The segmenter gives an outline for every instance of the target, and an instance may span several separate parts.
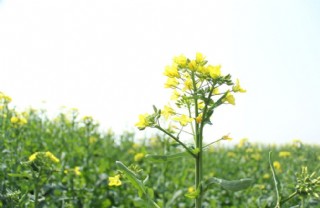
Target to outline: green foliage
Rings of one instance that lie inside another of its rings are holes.
[[[90,117],[80,118],[77,110],[64,110],[54,118],[49,118],[44,110],[30,109],[20,113],[8,103],[0,103],[0,207],[70,207],[117,207],[121,208],[134,207],[146,207],[153,201],[161,207],[194,207],[194,200],[185,196],[196,196],[197,189],[194,185],[194,166],[192,156],[186,156],[184,150],[166,136],[160,135],[140,139],[130,132],[124,132],[120,135],[115,135],[111,130],[105,133],[99,131],[99,124]],[[206,190],[203,197],[203,207],[275,207],[276,197],[274,193],[275,188],[269,162],[269,150],[273,152],[272,164],[278,162],[274,170],[281,184],[280,196],[283,207],[319,207],[319,171],[320,147],[315,145],[308,145],[296,141],[287,145],[277,146],[258,145],[242,139],[236,146],[225,145],[219,142],[212,146],[208,146],[203,152],[204,183],[217,182],[215,188]],[[136,164],[125,168],[134,172],[136,178],[141,182],[145,196],[132,188],[132,180],[127,175],[126,171],[117,172],[116,160],[120,160],[125,164]],[[249,177],[253,179],[253,185],[246,189],[235,192],[229,191],[226,185],[231,181],[238,191],[248,180],[233,180]],[[109,177],[119,174],[122,182],[121,186],[109,186]],[[28,123],[12,123],[11,118],[18,115],[26,119]],[[43,156],[49,151],[60,160],[57,164]],[[36,152],[43,152],[34,164],[29,161],[29,157]],[[196,154],[196,149],[189,148]],[[139,154],[145,157],[134,157]],[[145,156],[152,153],[154,156]]]

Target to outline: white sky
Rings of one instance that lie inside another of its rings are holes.
[[[249,92],[236,95],[236,106],[225,106],[215,112],[213,120],[214,124],[208,131],[208,141],[230,132],[236,141],[246,136],[251,141],[284,143],[298,138],[307,143],[320,143],[320,92],[320,1],[271,0],[261,1],[250,0],[236,1],[189,1],[183,0],[172,1],[126,0],[108,1],[98,0],[92,1],[76,0],[0,0],[0,90],[11,96],[15,105],[22,109],[30,106],[41,107],[41,101],[46,100],[45,108],[52,112],[63,106],[78,108],[83,115],[93,115],[106,129],[110,127],[117,132],[124,130],[132,130],[139,114],[152,111],[152,104],[162,107],[169,99],[170,90],[162,88],[165,78],[162,74],[165,66],[171,63],[172,57],[182,53],[192,58],[197,51],[202,52],[212,64],[221,64],[223,72],[240,79],[242,85]]]

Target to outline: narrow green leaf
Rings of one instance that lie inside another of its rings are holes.
[[[146,189],[142,181],[138,179],[135,173],[133,172],[126,166],[121,162],[120,161],[116,161],[116,164],[120,170],[124,173],[132,185],[137,189],[138,189],[139,194],[140,198],[142,195],[146,195]]]
[[[30,174],[26,173],[10,173],[7,175],[11,177],[15,177],[22,178],[31,179],[32,177]]]
[[[281,186],[280,188],[280,182],[276,174],[272,159],[271,156],[272,158],[272,151],[270,151],[269,154],[269,163],[272,173],[275,186],[276,194],[277,201],[276,204],[275,208],[280,208],[280,203],[281,199],[279,190],[280,190]]]
[[[116,161],[116,164],[120,170],[124,173],[132,185],[137,189],[138,189],[139,196],[145,198],[145,201],[147,205],[147,207],[151,207],[160,208],[152,199],[153,191],[148,188],[145,186],[144,185],[144,181],[145,183],[148,179],[148,176],[143,182],[139,179],[137,177],[135,173],[133,172],[126,166],[121,162],[120,161]]]

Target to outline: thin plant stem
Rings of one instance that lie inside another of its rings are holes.
[[[196,157],[196,156],[186,145],[173,135],[171,133],[164,129],[160,126],[157,125],[155,128],[156,128],[163,132],[169,136],[177,142],[182,146],[184,147],[184,149],[194,157]]]
[[[195,199],[195,207],[197,208],[201,208],[202,206],[202,196],[201,183],[203,175],[202,169],[202,135],[200,130],[199,132],[199,125],[196,120],[195,123],[195,138],[196,148],[199,151],[195,159],[195,185],[197,190],[201,190],[200,191],[198,195]],[[198,100],[197,96],[194,96],[195,116],[195,118],[197,118],[199,114],[198,109]],[[194,72],[193,71],[191,75],[193,86],[194,94],[197,95],[197,89]]]

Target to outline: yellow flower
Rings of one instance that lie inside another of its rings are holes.
[[[280,162],[276,161],[274,161],[273,164],[274,168],[280,171],[281,170],[281,166]]]
[[[139,115],[139,121],[134,125],[138,127],[138,129],[142,130],[149,126],[150,124],[148,120],[149,114],[145,113],[147,114],[143,114]]]
[[[13,118],[12,116],[10,120],[11,122],[11,123],[15,124],[19,122],[19,118],[15,116],[13,116]]]
[[[287,157],[290,157],[291,156],[291,152],[286,151],[283,151],[279,152],[279,157],[285,157],[283,158]]]
[[[187,58],[183,55],[182,54],[179,56],[173,58],[175,59],[173,59],[175,63],[182,67],[185,67],[187,63]]]
[[[161,111],[161,115],[163,115],[164,116],[166,120],[172,115],[175,114],[174,109],[169,106],[165,105],[163,110]]]
[[[165,88],[175,88],[179,83],[179,81],[175,78],[171,78],[169,77],[166,82],[165,84]]]
[[[231,141],[232,140],[231,136],[230,138],[228,133],[226,136],[225,134],[222,138],[223,140],[227,140]]]
[[[17,116],[12,116],[10,120],[11,123],[14,124],[22,125],[27,124],[27,122],[26,118],[25,118],[21,115]]]
[[[219,88],[214,88],[213,93],[215,95],[219,94]]]
[[[246,145],[247,143],[248,145],[248,139],[247,138],[243,138],[243,140],[242,138],[237,146],[239,148],[240,148]]]
[[[224,101],[230,104],[235,105],[235,99],[233,95],[229,92],[228,92],[224,99]]]
[[[171,78],[180,78],[180,75],[176,64],[171,65],[173,66],[166,66],[165,68],[164,75]]]
[[[240,87],[240,83],[238,78],[236,81],[236,86],[235,84],[232,88],[234,92],[239,92],[243,93],[247,91],[246,90]]]
[[[113,177],[109,177],[109,184],[107,185],[112,186],[119,186],[123,183],[120,181],[120,175],[117,175]]]
[[[11,97],[1,92],[0,93],[0,101],[3,101],[5,103],[10,103],[12,101]]]
[[[80,169],[77,165],[74,169],[74,171],[75,175],[76,175],[80,176],[81,174]]]
[[[23,117],[22,116],[19,120],[19,124],[22,125],[27,124],[27,120]]]
[[[182,90],[190,90],[194,87],[192,86],[193,84],[191,78],[187,78],[185,82],[184,83],[184,89]]]
[[[170,100],[171,99],[172,100],[176,100],[180,97],[180,93],[176,90],[174,90],[172,95],[171,96]]]
[[[196,62],[198,63],[202,63],[205,59],[205,58],[202,53],[198,52],[196,54]]]
[[[60,160],[51,153],[52,152],[47,151],[45,154],[45,156],[52,160],[53,162],[58,163]]]
[[[38,152],[35,153],[33,153],[29,158],[30,163],[31,162],[35,160],[37,156]]]
[[[136,155],[135,153],[134,160],[134,161],[138,162],[139,161],[144,157],[144,154],[142,153],[137,153]]]
[[[191,185],[188,189],[188,193],[194,193],[195,192],[195,188],[192,186]]]
[[[199,109],[203,109],[205,107],[205,103],[203,101],[199,101],[201,102],[198,102],[198,107]]]
[[[196,117],[196,121],[198,124],[202,122],[202,118],[203,114],[201,113]]]
[[[195,60],[193,60],[189,62],[188,66],[191,71],[196,71],[197,67],[197,64]]]
[[[214,66],[210,65],[207,67],[207,70],[212,78],[215,79],[219,77],[220,75],[221,77],[221,65]]]
[[[253,154],[252,153],[251,158],[252,158],[256,160],[261,160],[262,156],[261,158],[261,154],[257,153]]]
[[[186,126],[187,124],[193,121],[193,119],[183,114],[184,115],[182,115],[179,117],[175,117],[174,120],[179,122],[182,126]]]

